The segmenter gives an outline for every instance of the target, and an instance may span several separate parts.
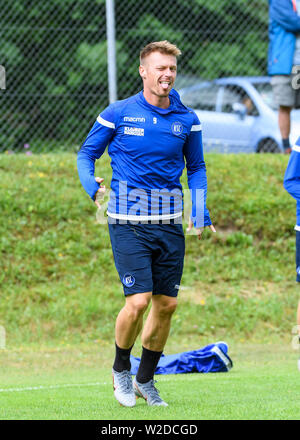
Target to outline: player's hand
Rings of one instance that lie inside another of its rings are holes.
[[[204,227],[200,227],[202,228],[195,228],[195,231],[197,235],[199,240],[201,239],[202,233],[204,229]],[[194,226],[192,221],[190,217],[189,220],[188,227],[186,231],[189,232],[191,231]],[[212,232],[216,233],[216,231],[213,225],[209,225],[209,229],[210,228]]]
[[[104,179],[99,177],[95,177],[95,181],[100,184],[100,188],[98,190],[95,195],[95,204],[97,205],[98,209],[101,209],[101,202],[103,201],[106,189],[105,185],[101,185],[101,184],[104,180]]]

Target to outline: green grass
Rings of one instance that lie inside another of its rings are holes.
[[[0,155],[1,190],[0,199],[0,282],[1,286],[0,321],[7,331],[7,347],[12,348],[43,341],[43,344],[61,344],[109,340],[113,335],[115,318],[124,301],[122,290],[114,265],[107,226],[97,224],[95,207],[82,188],[77,174],[75,153],[40,155]],[[288,158],[283,155],[227,155],[207,154],[206,159],[209,191],[207,203],[217,232],[214,236],[205,230],[201,243],[193,236],[186,236],[186,257],[178,308],[174,316],[171,333],[175,339],[192,336],[221,339],[225,337],[263,341],[289,335],[295,323],[295,310],[299,296],[294,267],[295,239],[293,228],[295,220],[295,202],[282,188],[282,181]],[[108,188],[111,174],[108,157],[106,153],[96,164],[96,175],[103,177]],[[186,176],[181,180],[186,189]]]
[[[295,202],[282,188],[282,181],[288,158],[283,155],[206,155],[209,193],[207,202],[217,233],[213,235],[206,231],[200,243],[194,236],[186,236],[186,257],[178,308],[175,312],[165,354],[195,349],[221,339],[229,342],[229,354],[235,365],[230,373],[157,376],[162,397],[171,405],[165,409],[149,408],[141,399],[133,409],[121,408],[113,398],[110,372],[114,354],[114,330],[115,318],[124,301],[122,290],[114,265],[107,227],[97,223],[95,208],[82,188],[77,175],[75,153],[42,155],[0,155],[1,190],[0,199],[0,325],[6,328],[6,350],[0,350],[0,388],[9,390],[0,392],[0,419],[186,420],[225,419],[299,419],[299,373],[296,367],[298,353],[291,348],[299,292],[295,280],[294,260],[295,248]],[[103,176],[108,187],[111,174],[108,155],[104,155],[96,165],[96,175]],[[132,354],[139,355],[139,338]],[[45,387],[36,391],[22,388]],[[181,181],[186,189],[186,175]]]
[[[161,395],[169,404],[169,408],[150,408],[140,398],[134,408],[123,408],[114,400],[110,375],[113,350],[107,345],[84,345],[76,347],[31,350],[27,349],[0,351],[0,375],[1,389],[20,389],[16,391],[0,391],[0,419],[27,420],[54,419],[135,420],[214,420],[299,419],[300,410],[299,395],[300,390],[299,373],[296,366],[297,354],[291,348],[290,343],[270,345],[237,344],[233,342],[229,347],[229,353],[234,363],[233,369],[227,373],[220,373],[156,376]],[[172,343],[165,354],[197,347],[197,337],[186,345]],[[26,390],[27,387],[44,386],[39,390]]]

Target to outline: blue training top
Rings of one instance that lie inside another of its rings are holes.
[[[206,207],[207,179],[203,153],[201,125],[194,111],[184,106],[175,90],[170,90],[170,105],[166,110],[147,103],[142,92],[127,99],[113,103],[100,114],[78,154],[77,164],[80,181],[92,200],[100,186],[94,178],[95,162],[104,152],[107,145],[112,169],[111,191],[107,214],[111,217],[127,220],[151,220],[176,218],[182,215],[182,188],[180,180],[186,161],[188,182],[192,197],[192,219],[196,227],[211,225],[209,213]]]
[[[285,173],[284,180],[284,187],[291,196],[296,199],[297,205],[296,211],[297,213],[297,223],[294,229],[300,231],[300,136],[294,146],[291,154],[289,160],[287,168]]]

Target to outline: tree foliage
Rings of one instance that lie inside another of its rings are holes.
[[[0,148],[17,148],[33,139],[67,141],[81,143],[97,115],[108,103],[106,24],[105,0],[49,0],[43,3],[32,0],[10,0],[0,10],[0,64],[6,68],[6,92],[1,91],[0,136]],[[179,64],[179,74],[209,79],[222,76],[239,75],[260,75],[266,73],[268,36],[268,2],[256,0],[251,2],[244,0],[217,0],[210,2],[203,0],[175,0],[163,2],[159,0],[115,0],[118,80],[118,96],[120,100],[140,90],[141,82],[138,74],[139,50],[150,41],[167,39],[178,45],[183,52]]]

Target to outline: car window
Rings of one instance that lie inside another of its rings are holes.
[[[222,102],[222,112],[229,113],[234,113],[233,104],[238,103],[244,104],[246,106],[248,115],[257,116],[258,114],[257,108],[247,93],[242,87],[234,85],[229,85],[224,87],[224,92]]]
[[[217,94],[220,87],[214,84],[210,85],[206,86],[196,89],[194,88],[189,91],[187,91],[182,95],[181,99],[184,105],[198,110],[202,110],[215,111],[216,106]]]
[[[253,83],[253,85],[256,89],[260,95],[264,102],[266,104],[273,109],[276,110],[278,109],[274,101],[272,87],[270,83]]]

